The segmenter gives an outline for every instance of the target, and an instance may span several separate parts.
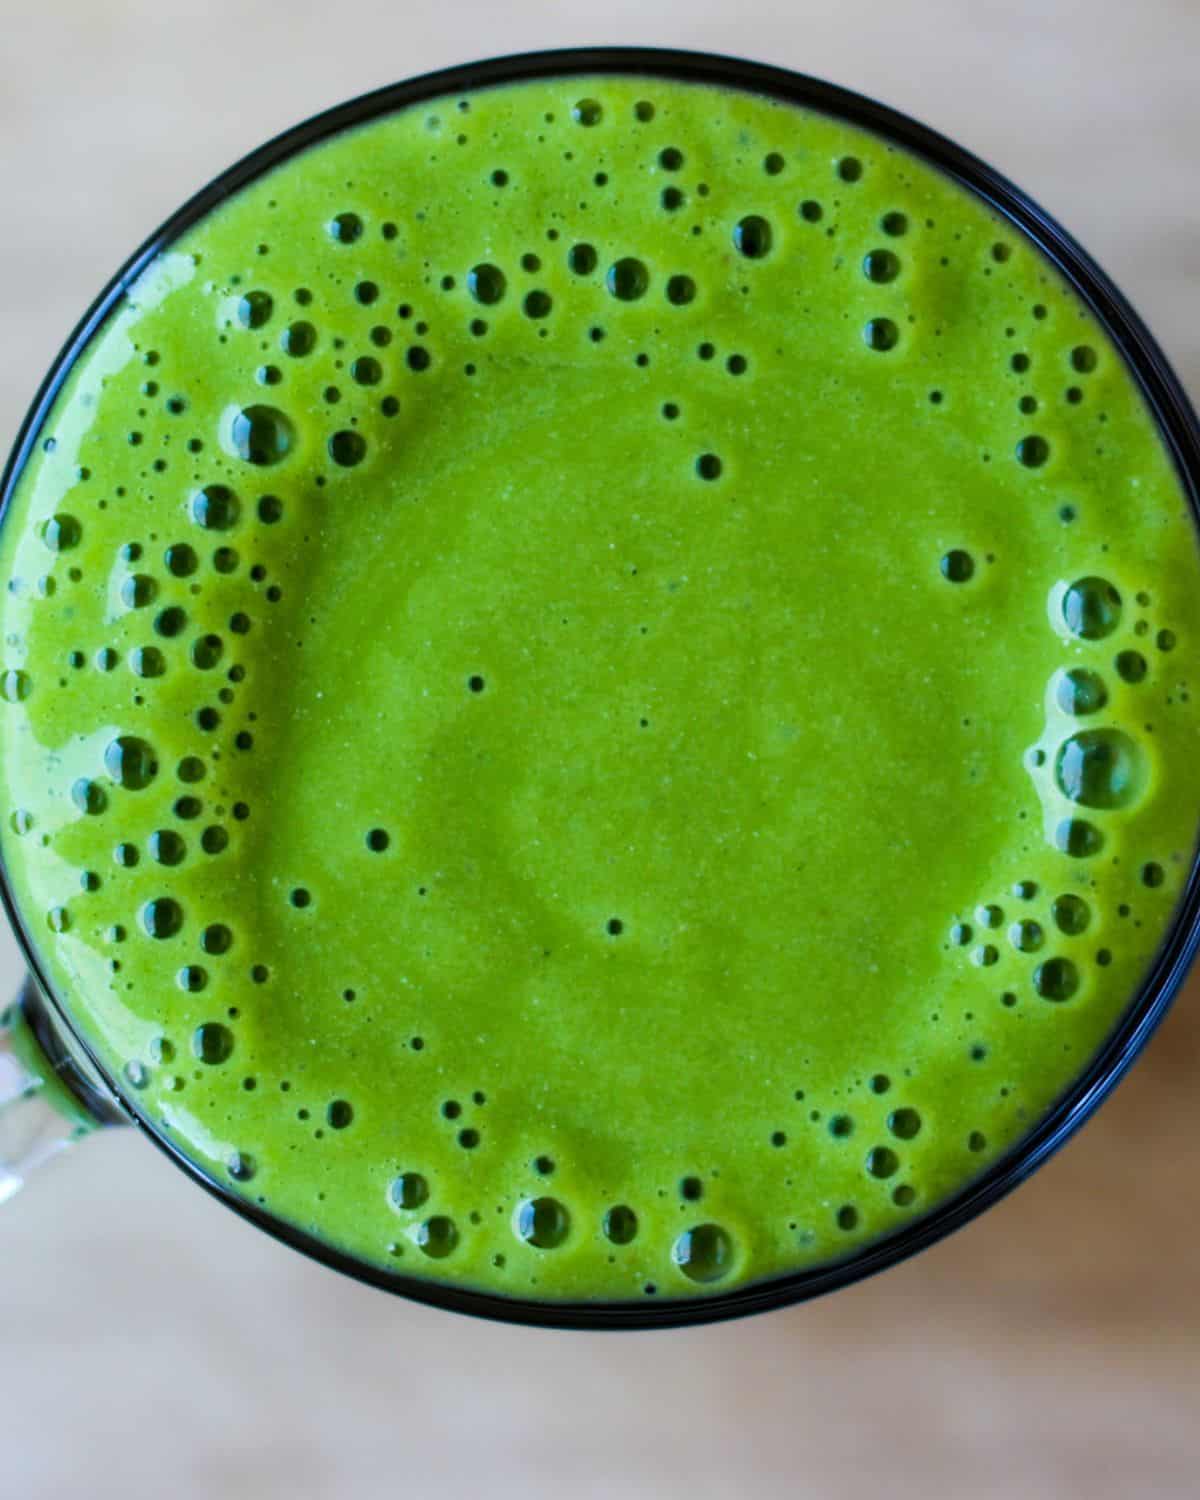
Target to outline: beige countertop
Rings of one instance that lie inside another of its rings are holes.
[[[2,1215],[0,1497],[171,1496],[173,1500],[372,1500],[378,1496],[698,1500],[893,1497],[1048,1500],[1185,1497],[1200,1491],[1200,1303],[1194,1286],[1200,1227],[1200,986],[1193,982],[1140,1066],[1091,1125],[1031,1183],[964,1232],[888,1275],[814,1305],[714,1329],[642,1337],[539,1334],[468,1321],[384,1298],[284,1251],[212,1202],[131,1133],[114,1133],[55,1165]],[[837,79],[902,107],[964,141],[1043,200],[1109,269],[1150,322],[1193,392],[1200,391],[1200,114],[1195,81],[1200,15],[1196,0],[1008,0],[796,0],[610,0],[602,6],[539,0],[309,4],[301,0],[0,0],[0,447],[7,443],[46,365],[87,301],[129,249],[191,190],[252,145],[318,107],[431,66],[528,46],[600,41],[649,42],[737,51]],[[20,965],[9,938],[0,939],[0,985],[15,987]]]

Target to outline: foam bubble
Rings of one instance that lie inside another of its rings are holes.
[[[514,1225],[517,1236],[526,1243],[538,1249],[552,1249],[560,1247],[566,1239],[570,1229],[570,1216],[564,1205],[557,1199],[550,1197],[539,1197],[522,1203],[518,1208]]]
[[[702,1284],[712,1283],[725,1277],[732,1268],[735,1256],[734,1244],[728,1232],[716,1223],[702,1223],[686,1230],[678,1236],[672,1247],[671,1256],[674,1263],[689,1280]]]

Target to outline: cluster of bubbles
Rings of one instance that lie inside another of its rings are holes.
[[[403,1170],[392,1180],[387,1193],[392,1208],[411,1219],[410,1239],[424,1255],[434,1259],[446,1258],[458,1247],[460,1235],[456,1221],[448,1214],[425,1215],[432,1194],[428,1177],[418,1170]],[[738,1256],[735,1239],[725,1227],[713,1222],[698,1222],[674,1236],[669,1249],[670,1260],[688,1281],[708,1285],[724,1279],[734,1267]],[[561,1199],[543,1192],[521,1198],[511,1216],[511,1233],[518,1242],[537,1251],[554,1252],[568,1245],[580,1233],[573,1212]],[[623,1202],[606,1207],[596,1225],[607,1244],[619,1248],[630,1246],[639,1238],[640,1224],[636,1210]],[[680,1192],[687,1202],[696,1202],[703,1195],[697,1178],[684,1178]],[[538,1158],[534,1168],[544,1177],[554,1170],[550,1158]]]
[[[1088,858],[1102,851],[1106,839],[1096,815],[1132,808],[1146,792],[1147,776],[1145,753],[1135,736],[1126,729],[1093,721],[1102,717],[1111,700],[1110,684],[1098,660],[1094,665],[1075,667],[1059,672],[1051,688],[1054,705],[1061,716],[1083,723],[1062,737],[1050,757],[1040,747],[1031,752],[1031,764],[1036,770],[1049,759],[1054,785],[1060,795],[1089,816],[1072,814],[1059,820],[1054,832],[1055,845],[1073,858]],[[1112,651],[1112,641],[1122,627],[1125,606],[1118,590],[1109,580],[1091,574],[1074,581],[1063,590],[1059,607],[1063,631],[1072,639],[1091,649],[1111,651],[1110,668],[1115,678],[1129,688],[1146,681],[1150,666],[1143,651],[1132,645]],[[1173,633],[1165,629],[1157,635],[1158,651],[1169,651],[1174,645]],[[1139,605],[1150,602],[1145,594],[1137,596]]]
[[[1084,861],[1101,853],[1107,840],[1099,817],[1133,808],[1145,793],[1148,779],[1144,750],[1129,730],[1101,722],[1112,702],[1115,680],[1131,688],[1145,683],[1150,674],[1150,663],[1141,648],[1116,645],[1125,617],[1125,603],[1114,583],[1097,575],[1086,575],[1055,592],[1057,617],[1066,638],[1108,654],[1108,661],[1060,669],[1051,680],[1048,696],[1054,711],[1067,725],[1051,752],[1038,745],[1026,760],[1032,773],[1051,776],[1055,792],[1079,810],[1053,820],[1052,846],[1073,860]],[[983,903],[974,911],[974,922],[956,920],[948,933],[951,946],[969,950],[970,961],[981,969],[999,964],[1006,946],[1014,956],[1033,957],[1032,989],[1041,999],[1059,1004],[1075,998],[1082,986],[1081,954],[1045,953],[1056,940],[1081,938],[1094,925],[1093,898],[1069,890],[1051,897],[1043,920],[1018,913],[1006,924],[1005,908],[998,902]],[[1141,885],[1156,890],[1166,879],[1162,864],[1150,859],[1140,866]],[[1023,904],[1039,898],[1037,881],[1025,878],[1012,884],[1011,896]],[[1094,369],[1095,354],[1082,346],[1072,354],[1076,370]],[[1175,645],[1174,633],[1164,627],[1155,636],[1158,651],[1170,651]],[[943,559],[943,575],[963,582],[971,573]],[[1098,968],[1112,964],[1112,951],[1102,946],[1093,955]],[[1001,997],[1006,1008],[1017,1005],[1019,996],[1010,988]],[[1134,631],[1136,638],[1150,635],[1149,623],[1139,618]],[[1138,593],[1135,603],[1144,609],[1150,602],[1148,594]]]

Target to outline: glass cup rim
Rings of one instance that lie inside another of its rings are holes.
[[[82,352],[149,264],[183,234],[239,189],[306,148],[386,114],[441,97],[537,79],[578,75],[639,76],[736,88],[845,120],[917,155],[973,193],[1030,239],[1082,298],[1113,340],[1143,392],[1200,527],[1200,422],[1160,347],[1124,296],[1077,241],[1021,189],[962,146],[897,109],[842,86],[780,67],[716,53],[641,47],[585,47],[517,53],[448,67],[375,89],[297,123],[247,154],[187,200],[133,253],[102,290],[57,354],[19,429],[0,479],[0,523],[56,398]],[[1196,853],[1167,936],[1118,1026],[1060,1099],[1014,1147],[977,1178],[912,1223],[833,1262],[710,1295],[637,1301],[536,1301],[413,1276],[359,1260],[242,1198],[192,1160],[140,1110],[135,1097],[105,1068],[55,996],[0,860],[0,899],[29,967],[66,1037],[92,1065],[134,1123],[196,1182],[257,1227],[322,1264],[410,1300],[506,1323],[573,1329],[678,1327],[719,1321],[798,1303],[862,1280],[927,1248],[970,1221],[1025,1180],[1079,1129],[1125,1074],[1166,1014],[1200,945],[1200,851]]]

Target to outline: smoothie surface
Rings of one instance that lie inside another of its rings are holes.
[[[1191,670],[1200,629],[1200,550],[1184,491],[1132,375],[1087,308],[1021,232],[932,166],[847,123],[752,94],[652,77],[574,76],[439,98],[335,136],[259,178],[162,251],[78,360],[15,487],[0,534],[4,652],[0,692],[0,846],[19,911],[69,1015],[148,1122],[225,1188],[351,1256],[398,1272],[543,1301],[694,1298],[839,1259],[932,1209],[1015,1146],[1082,1072],[1135,997],[1188,878],[1200,815],[1199,721]]]

